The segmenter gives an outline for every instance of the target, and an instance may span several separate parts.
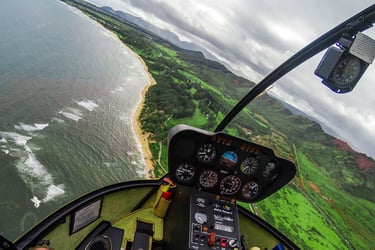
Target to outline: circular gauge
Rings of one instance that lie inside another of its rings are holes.
[[[245,184],[242,189],[242,196],[247,199],[251,199],[255,197],[259,194],[260,189],[258,184],[256,182],[252,181]]]
[[[220,185],[220,189],[223,194],[227,194],[230,195],[236,193],[239,189],[241,185],[241,181],[239,177],[232,175],[228,176],[227,176],[221,181]]]
[[[272,180],[276,178],[278,174],[278,169],[277,171],[276,163],[272,162],[269,162],[265,167],[262,173],[262,176],[266,179],[270,179]]]
[[[247,157],[241,164],[240,167],[241,172],[248,175],[251,175],[256,173],[258,169],[259,165],[259,160],[257,156]]]
[[[195,174],[195,170],[193,166],[187,163],[183,163],[178,166],[175,173],[176,173],[176,177],[179,181],[183,182],[187,182],[191,181]]]
[[[202,224],[206,223],[207,221],[207,215],[205,213],[201,212],[196,212],[194,216],[195,219],[197,223]]]
[[[237,163],[238,159],[237,154],[235,152],[231,151],[227,151],[222,155],[220,160],[220,164],[227,167],[232,167]]]
[[[206,188],[210,188],[214,186],[217,182],[218,180],[218,176],[215,172],[211,170],[207,170],[207,171],[202,172],[199,178],[199,183],[202,187]]]
[[[361,71],[361,64],[359,59],[353,56],[348,55],[341,60],[340,60],[333,71],[332,76],[332,80],[336,83],[338,87],[342,88],[349,87],[352,83],[356,81],[360,75]]]
[[[197,157],[199,161],[204,162],[210,162],[215,159],[216,155],[216,150],[213,144],[204,144],[200,146],[197,153]]]

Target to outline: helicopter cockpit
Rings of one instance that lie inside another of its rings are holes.
[[[74,5],[114,33],[141,55],[145,55],[145,64],[159,83],[168,83],[160,91],[151,88],[155,103],[140,103],[139,106],[157,108],[147,116],[138,117],[137,125],[150,125],[137,136],[149,137],[149,129],[155,132],[145,142],[151,153],[138,156],[138,143],[127,137],[134,129],[123,112],[133,96],[124,87],[133,88],[134,77],[129,77],[129,85],[108,84],[103,88],[78,82],[76,87],[70,87],[71,78],[65,79],[66,95],[56,107],[49,107],[61,93],[50,84],[38,88],[36,92],[51,88],[51,96],[34,99],[54,101],[45,105],[26,105],[50,108],[53,115],[44,119],[50,123],[29,122],[11,117],[15,122],[5,122],[9,128],[0,132],[3,171],[4,186],[12,187],[12,192],[5,191],[0,206],[4,219],[1,223],[0,249],[34,249],[51,246],[55,249],[122,249],[126,250],[193,249],[247,250],[260,249],[372,249],[374,231],[370,220],[375,210],[373,197],[375,160],[344,142],[366,139],[373,155],[373,118],[373,101],[359,83],[352,95],[334,95],[326,87],[338,94],[351,92],[375,57],[375,41],[363,33],[375,22],[375,4],[369,7],[320,36],[263,77],[256,84],[228,74],[226,69],[209,60],[195,67],[196,58],[203,60],[200,53],[178,49],[147,31],[118,17],[108,8],[99,8],[84,1],[62,1]],[[309,78],[318,63],[313,57],[328,48],[316,70],[314,80]],[[371,106],[364,109],[350,109],[354,97],[359,97],[357,107]],[[81,99],[72,99],[71,90],[85,92]],[[298,67],[301,72],[295,72],[285,83],[279,80]],[[191,101],[191,117],[184,114],[186,102]],[[153,168],[137,168],[144,160],[149,160]],[[168,99],[185,93],[178,99],[179,109]],[[138,179],[134,177],[144,173],[153,176],[149,179]],[[22,91],[12,93],[23,100],[26,92]],[[35,173],[46,183],[36,189],[32,184],[41,184]],[[350,138],[339,136],[345,130],[350,131]],[[23,188],[15,189],[14,179],[21,183]],[[18,112],[10,112],[5,104],[4,113],[13,115]],[[320,77],[324,86],[316,83],[316,76]],[[44,170],[43,164],[50,167],[51,174]],[[116,66],[112,56],[104,56]],[[21,107],[19,114],[28,113]],[[77,32],[71,32],[75,42]],[[280,88],[271,85],[279,81]],[[17,172],[26,173],[21,179]],[[13,202],[16,190],[19,197]],[[77,153],[84,146],[85,153]],[[165,106],[161,108],[159,96]],[[120,66],[119,72],[126,72]],[[129,72],[136,71],[130,66]]]
[[[240,234],[236,201],[243,201],[249,203],[259,201],[270,195],[285,185],[295,176],[296,168],[292,162],[275,156],[272,149],[222,133],[212,133],[184,125],[177,125],[169,133],[169,161],[170,177],[176,184],[186,187],[190,195],[189,204],[189,228],[188,249],[238,249],[240,245]],[[180,194],[175,192],[175,196]]]

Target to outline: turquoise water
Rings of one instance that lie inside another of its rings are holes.
[[[135,108],[141,97],[141,90],[148,81],[148,77],[141,63],[129,49],[124,46],[109,32],[76,10],[58,1],[34,0],[30,1],[14,0],[2,0],[0,11],[0,171],[2,179],[0,183],[0,234],[10,239],[15,239],[35,223],[65,203],[96,188],[121,181],[145,178],[144,164],[132,128],[131,120]]]

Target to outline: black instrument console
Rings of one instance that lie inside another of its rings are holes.
[[[189,233],[189,249],[198,249],[202,250],[207,249],[233,250],[240,249],[240,235],[239,231],[237,207],[235,203],[235,200],[204,192],[200,192],[192,190],[190,197]]]
[[[214,133],[198,129],[184,125],[179,125],[172,128],[168,136],[168,159],[170,178],[177,184],[190,187],[197,190],[219,195],[225,197],[250,203],[259,201],[275,192],[288,183],[294,176],[296,172],[296,167],[292,162],[275,156],[272,149],[238,138],[220,132]]]

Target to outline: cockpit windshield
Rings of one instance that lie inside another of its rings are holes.
[[[14,241],[55,210],[87,193],[108,185],[125,181],[160,178],[168,173],[167,136],[169,130],[176,125],[184,124],[213,132],[231,109],[258,83],[284,61],[322,34],[369,5],[371,1],[357,3],[341,2],[301,3],[297,1],[271,3],[240,1],[224,8],[216,2],[195,4],[183,1],[176,3],[109,1],[94,0],[82,1],[4,0],[0,12],[0,171],[2,178],[0,185],[0,235]],[[375,230],[371,222],[375,215],[375,131],[375,98],[373,91],[375,68],[371,63],[354,89],[348,93],[333,93],[315,73],[326,49],[282,77],[253,100],[221,132],[273,149],[277,157],[288,160],[297,166],[296,176],[282,189],[260,202],[239,204],[267,221],[301,247],[307,249],[374,249]],[[257,171],[257,157],[252,157],[242,165],[243,172]],[[375,40],[375,30],[370,28],[363,33]],[[350,78],[354,73],[345,69],[340,72]],[[209,144],[203,146],[202,151],[211,151]],[[233,157],[228,150],[227,160]]]
[[[297,165],[297,175],[287,186],[269,198],[250,206],[252,211],[274,225],[291,238],[299,238],[298,245],[304,248],[329,248],[327,249],[365,247],[367,243],[363,239],[374,236],[368,216],[374,213],[374,199],[372,194],[374,186],[374,168],[373,135],[371,127],[373,114],[371,101],[365,99],[369,88],[361,84],[371,84],[374,71],[370,69],[352,93],[343,95],[334,94],[320,82],[311,72],[321,57],[317,56],[310,61],[310,73],[306,73],[308,66],[302,66],[288,77],[275,84],[273,88],[247,106],[240,116],[229,125],[227,131],[235,131],[257,143],[271,147],[281,156],[291,160]],[[249,121],[250,127],[241,126],[245,116]]]

